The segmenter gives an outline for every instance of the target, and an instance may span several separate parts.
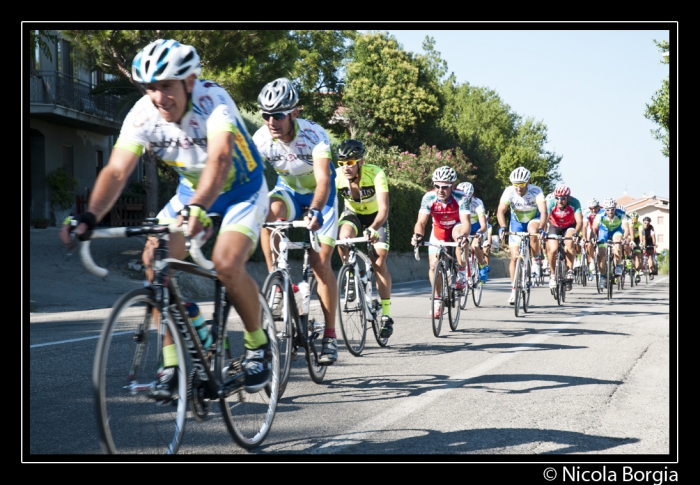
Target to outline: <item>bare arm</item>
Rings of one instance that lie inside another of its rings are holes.
[[[541,200],[536,202],[541,215],[540,219],[539,228],[541,230],[546,230],[548,222],[549,216],[547,209],[546,202],[545,200]]]
[[[328,200],[331,189],[335,190],[335,187],[331,187],[329,169],[330,161],[327,157],[314,160],[313,164],[314,176],[317,181],[310,207],[322,211]],[[316,230],[320,229],[320,225],[319,225],[316,217],[312,217],[309,221],[307,228],[310,230]]]
[[[430,216],[429,214],[421,213],[420,214],[419,212],[417,221],[415,225],[414,226],[414,234],[419,234],[424,235],[426,225]]]
[[[505,214],[509,206],[503,202],[500,202],[497,211],[497,219],[500,227],[503,228],[508,229],[508,227]]]
[[[583,225],[583,218],[581,213],[580,212],[574,214],[575,219],[576,223],[575,232],[577,234],[581,233],[581,232]]]
[[[388,217],[389,211],[389,192],[379,192],[375,194],[378,206],[378,210],[374,220],[370,227],[377,230],[385,223]]]

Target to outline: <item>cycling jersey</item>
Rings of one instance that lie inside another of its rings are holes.
[[[649,224],[648,224],[645,230],[643,227],[641,230],[641,235],[644,237],[645,241],[645,246],[652,246],[654,245],[652,237],[654,234],[654,229],[653,225]]]
[[[325,130],[315,122],[298,118],[294,124],[295,134],[294,139],[288,143],[273,138],[267,126],[262,126],[253,136],[253,140],[259,151],[273,167],[278,175],[278,183],[281,181],[292,190],[300,194],[312,194],[316,186],[316,181],[313,171],[313,161],[324,158],[331,159],[329,138]],[[335,170],[329,161],[329,171],[332,175],[331,182],[335,177]]]
[[[566,207],[559,209],[556,199],[552,199],[548,200],[546,205],[549,216],[548,220],[550,225],[559,228],[568,228],[576,225],[575,214],[577,213],[581,213],[581,206],[579,200],[574,197],[569,197],[569,201]]]
[[[211,81],[196,79],[187,110],[180,123],[168,122],[162,118],[148,95],[144,95],[132,108],[125,119],[115,147],[125,149],[140,156],[147,144],[169,166],[179,174],[180,183],[191,189],[195,189],[202,171],[208,160],[207,143],[209,138],[221,132],[228,131],[234,133],[235,141],[232,157],[232,166],[222,191],[226,192],[235,187],[243,186],[251,194],[256,191],[263,177],[262,159],[247,131],[242,117],[236,105],[225,89]],[[247,184],[252,181],[257,183]]]
[[[594,221],[600,221],[598,240],[601,241],[611,240],[613,235],[617,233],[623,234],[622,222],[626,217],[626,213],[620,209],[616,209],[612,218],[608,217],[604,209],[601,209],[596,216]]]
[[[350,181],[345,176],[341,168],[336,169],[336,177],[335,184],[339,195],[343,197],[345,201],[345,210],[351,211],[357,214],[375,214],[378,210],[376,194],[382,192],[388,192],[388,184],[386,176],[384,172],[380,167],[371,164],[363,163],[360,178],[358,183],[360,194],[360,200],[357,201],[353,199],[350,187]]]
[[[471,217],[470,215],[471,230],[470,234],[473,235],[477,233],[481,228],[479,218],[480,214],[485,216],[485,208],[483,203],[481,199],[472,196],[470,206]]]
[[[470,215],[470,200],[461,192],[454,190],[446,203],[441,202],[438,198],[436,190],[434,189],[425,194],[422,199],[419,213],[429,214],[432,215],[432,228],[433,233],[438,240],[445,241],[451,241],[451,234],[454,227],[460,223],[460,214]]]
[[[544,194],[540,188],[529,183],[527,191],[523,196],[519,196],[516,192],[514,186],[508,186],[504,191],[499,202],[505,204],[510,207],[511,218],[511,222],[526,223],[540,217],[537,202],[545,200]]]
[[[628,226],[630,229],[630,234],[631,232],[633,238],[636,243],[639,243],[640,234],[642,229],[642,224],[638,219],[636,223],[632,222],[632,219],[628,217],[627,222],[628,220]]]

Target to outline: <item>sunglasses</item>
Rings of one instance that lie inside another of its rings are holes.
[[[555,199],[560,201],[562,200],[566,200],[567,197],[565,196],[561,197],[555,197]]]
[[[616,208],[606,208],[605,211],[608,212],[612,212],[616,211]]]
[[[290,110],[288,111],[272,113],[262,113],[262,116],[265,121],[268,121],[271,116],[274,120],[279,121],[283,119],[294,110]]]
[[[452,186],[450,185],[446,185],[434,184],[434,188],[438,190],[447,190]]]
[[[339,166],[352,166],[359,162],[361,160],[356,160],[358,159],[354,160],[338,160],[338,162],[337,162]]]
[[[524,183],[513,183],[513,186],[516,187],[521,188],[526,186],[527,184],[527,182],[522,182]]]

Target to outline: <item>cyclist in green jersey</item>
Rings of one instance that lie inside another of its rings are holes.
[[[339,195],[344,199],[345,207],[339,221],[339,239],[356,237],[361,233],[366,231],[377,255],[370,255],[377,278],[377,288],[382,304],[382,324],[380,338],[387,338],[392,335],[394,322],[390,315],[391,275],[386,264],[389,247],[389,227],[388,223],[389,203],[388,183],[384,172],[380,167],[364,162],[365,147],[359,140],[349,139],[340,143],[337,150],[336,188]],[[348,252],[346,246],[338,246],[339,254],[344,262]]]

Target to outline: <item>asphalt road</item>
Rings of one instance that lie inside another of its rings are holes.
[[[440,338],[433,337],[429,314],[429,285],[427,280],[395,285],[391,311],[397,325],[388,347],[380,349],[370,336],[362,357],[354,357],[341,346],[339,362],[329,368],[323,384],[312,383],[301,359],[294,365],[288,389],[279,404],[271,432],[262,446],[248,452],[234,445],[220,416],[214,414],[203,424],[188,418],[179,459],[201,460],[203,454],[212,459],[289,462],[304,461],[452,461],[530,461],[546,463],[556,455],[567,455],[572,463],[584,455],[597,456],[599,461],[645,462],[651,454],[661,463],[676,449],[675,378],[671,351],[676,349],[676,321],[669,321],[669,277],[657,277],[652,283],[617,293],[609,302],[593,288],[576,286],[560,307],[544,287],[533,288],[530,313],[516,318],[507,300],[510,282],[505,278],[491,279],[485,288],[481,307],[468,306],[456,332],[445,323]],[[95,459],[100,452],[92,407],[91,371],[95,347],[101,324],[118,295],[141,282],[115,274],[113,283],[82,277],[78,261],[54,263],[60,278],[51,283],[37,281],[33,255],[30,288],[32,304],[41,310],[30,314],[25,328],[23,382],[29,402],[23,402],[23,434],[25,458],[30,461],[79,461]],[[205,312],[211,311],[211,302],[198,302]]]

